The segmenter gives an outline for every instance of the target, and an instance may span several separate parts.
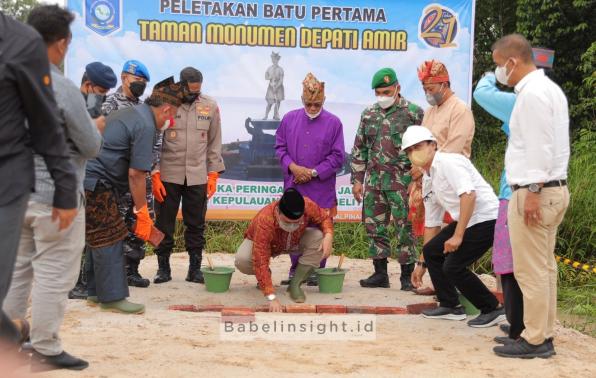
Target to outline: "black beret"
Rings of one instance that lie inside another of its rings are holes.
[[[283,194],[279,203],[279,209],[283,215],[290,219],[295,220],[301,217],[304,213],[305,206],[305,202],[303,197],[296,189],[292,188],[288,188]]]
[[[92,62],[87,65],[85,71],[90,82],[98,86],[100,86],[106,89],[110,89],[115,87],[117,83],[117,79],[115,73],[110,67],[99,62]]]

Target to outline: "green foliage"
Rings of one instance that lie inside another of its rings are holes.
[[[4,13],[13,17],[23,22],[25,22],[30,11],[40,3],[36,0],[0,0],[0,8]]]
[[[509,0],[484,0],[476,2],[476,8],[474,44],[473,85],[475,86],[485,72],[494,70],[495,66],[492,60],[491,46],[497,40],[505,35],[515,32],[517,18],[516,13],[516,2]],[[495,141],[504,142],[504,135],[500,129],[501,122],[489,114],[473,101],[472,108],[475,118],[476,130],[473,145],[474,155],[478,155],[478,151],[492,145]]]
[[[574,130],[585,126],[587,121],[583,112],[574,109],[574,105],[584,102],[583,94],[578,90],[582,85],[586,76],[593,76],[594,68],[594,49],[591,50],[591,62],[584,62],[591,65],[591,71],[587,72],[580,69],[580,59],[593,43],[593,35],[596,30],[593,16],[596,12],[596,2],[589,0],[517,0],[517,31],[527,37],[533,46],[550,48],[555,50],[555,59],[553,71],[548,75],[561,86],[568,98],[571,108],[571,126]],[[592,86],[592,119],[593,120],[594,90]]]
[[[587,50],[582,56],[578,69],[583,75],[583,80],[578,92],[578,103],[570,103],[570,113],[571,117],[577,120],[579,128],[583,128],[587,129],[596,130],[596,42],[592,42],[591,46]]]
[[[568,187],[570,191],[570,205],[560,228],[557,246],[560,254],[566,257],[588,263],[596,263],[596,226],[593,221],[596,217],[596,163],[594,159],[594,147],[596,143],[596,130],[583,129],[579,131],[577,140],[573,143],[569,169]]]

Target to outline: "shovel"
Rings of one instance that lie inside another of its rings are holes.
[[[339,259],[338,266],[333,269],[334,272],[340,271],[344,260],[345,256],[346,255],[342,254]]]
[[[213,271],[214,269],[211,259],[209,255],[206,255],[207,260],[208,264],[210,270]]]

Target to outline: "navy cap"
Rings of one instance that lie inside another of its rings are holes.
[[[86,65],[85,72],[89,81],[98,86],[100,86],[106,89],[110,89],[115,87],[117,83],[117,79],[115,73],[110,67],[99,62],[93,62]]]
[[[144,64],[136,60],[130,60],[124,63],[122,72],[145,78],[148,81],[150,81],[150,76],[148,70]]]

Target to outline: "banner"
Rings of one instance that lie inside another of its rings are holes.
[[[226,170],[219,181],[217,192],[208,205],[208,219],[250,219],[259,209],[278,198],[283,190],[282,175],[273,147],[278,120],[274,119],[275,107],[279,104],[279,116],[301,107],[302,80],[309,71],[326,84],[325,108],[342,120],[347,160],[337,176],[338,221],[360,221],[361,211],[351,194],[349,157],[361,112],[376,100],[370,86],[372,75],[381,67],[392,67],[397,71],[402,96],[424,108],[428,107],[416,70],[423,61],[434,59],[444,62],[449,70],[452,88],[459,97],[470,105],[473,48],[474,0],[411,1],[405,0],[377,1],[273,1],[125,0],[68,0],[68,7],[78,16],[72,27],[73,36],[66,62],[66,75],[79,83],[85,66],[92,61],[101,61],[120,73],[125,60],[138,59],[148,67],[152,80],[148,88],[165,77],[178,75],[183,67],[192,66],[200,70],[204,77],[202,92],[217,99],[222,119],[223,151]]]

